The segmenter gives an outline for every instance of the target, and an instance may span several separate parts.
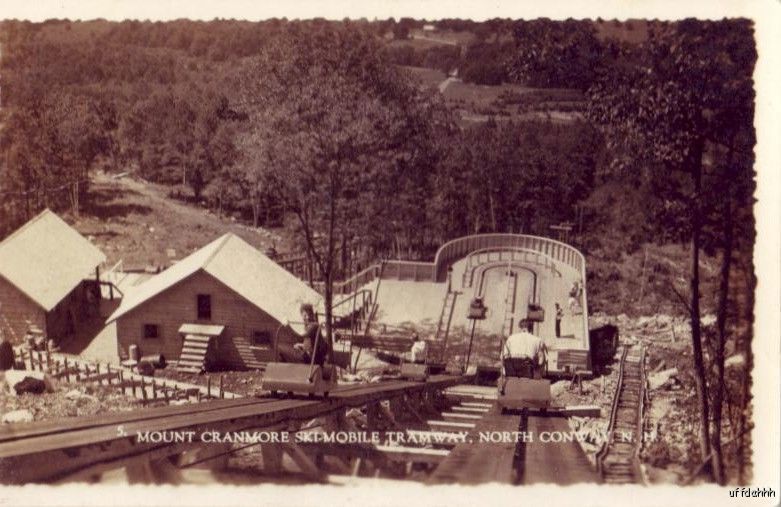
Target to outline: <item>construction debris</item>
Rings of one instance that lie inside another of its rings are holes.
[[[649,375],[648,382],[649,389],[654,390],[659,389],[663,387],[668,388],[674,388],[681,385],[678,376],[679,372],[677,368],[672,368]]]
[[[52,379],[49,375],[39,371],[15,370],[8,370],[3,373],[3,378],[7,387],[11,394],[21,394],[25,393],[38,394],[45,392],[53,392],[56,388],[56,381]]]
[[[17,395],[28,394],[43,394],[46,390],[46,383],[42,380],[27,376],[20,381],[14,384],[13,387]]]
[[[23,409],[8,412],[2,416],[2,423],[21,423],[32,422],[34,419],[33,414],[29,410]]]

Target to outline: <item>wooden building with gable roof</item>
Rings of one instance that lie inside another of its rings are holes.
[[[56,342],[74,333],[79,321],[96,312],[100,294],[97,285],[100,264],[107,258],[101,251],[48,208],[0,242],[0,330],[6,339],[14,343],[20,343],[28,332],[32,331]]]
[[[292,343],[302,331],[295,323],[300,321],[300,305],[306,303],[321,306],[322,297],[305,283],[290,273],[236,235],[228,232],[125,294],[119,308],[108,318],[108,323],[116,322],[118,353],[121,359],[129,358],[131,345],[137,346],[140,356],[162,354],[167,361],[176,360],[180,370],[195,371],[217,367],[233,369],[254,369],[273,359],[273,345],[275,338]]]

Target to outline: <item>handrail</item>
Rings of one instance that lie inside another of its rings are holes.
[[[554,260],[552,257],[540,251],[525,247],[515,247],[493,246],[491,247],[483,248],[473,251],[468,254],[468,262],[471,262],[471,259],[484,253],[499,252],[499,253],[506,252],[523,252],[532,254],[549,260],[553,264]]]
[[[345,281],[334,284],[334,293],[340,294],[351,293],[358,289],[358,287],[365,285],[375,279],[380,269],[380,264],[376,263],[371,265]]]
[[[383,261],[385,269],[380,272],[380,264],[371,265],[344,282],[334,284],[334,294],[350,293],[379,277],[390,279],[409,279],[417,281],[444,282],[447,278],[448,267],[457,260],[466,256],[475,251],[489,249],[509,249],[518,248],[530,250],[574,269],[580,276],[580,283],[582,288],[581,305],[583,314],[582,327],[583,346],[588,348],[588,306],[586,286],[585,258],[582,253],[572,246],[562,242],[544,237],[520,234],[502,233],[491,233],[466,236],[451,240],[443,244],[437,251],[433,262],[390,260]]]
[[[365,301],[368,299],[370,306],[372,298],[372,291],[367,289],[363,289],[355,292],[351,294],[343,299],[332,305],[332,312],[337,308],[348,303],[353,303],[360,297],[366,298],[361,306],[366,305]]]
[[[475,250],[493,247],[503,248],[516,247],[526,248],[546,254],[555,260],[562,262],[581,272],[584,267],[585,260],[582,254],[572,246],[559,241],[538,236],[504,233],[492,233],[466,236],[452,240],[442,245],[437,251],[434,261],[437,280],[442,279],[446,272],[447,267],[453,261],[463,257]]]

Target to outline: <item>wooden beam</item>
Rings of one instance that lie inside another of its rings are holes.
[[[470,413],[474,414],[485,413],[489,412],[489,408],[478,407],[460,406],[455,406],[451,408],[455,412]]]
[[[446,419],[450,418],[453,419],[467,421],[475,421],[481,419],[482,415],[451,412],[442,412],[442,417]]]
[[[429,426],[436,427],[448,427],[466,429],[471,429],[475,427],[475,423],[469,423],[452,421],[432,420],[428,420],[427,423]]]
[[[289,455],[302,472],[313,481],[323,483],[327,482],[327,476],[309,457],[299,446],[293,443],[283,443],[275,445],[279,445],[285,453]]]
[[[465,402],[461,402],[461,405],[465,407],[470,407],[481,408],[490,409],[492,406],[492,404],[483,402],[471,402],[463,401]]]
[[[530,414],[541,415],[545,415],[567,417],[601,417],[601,407],[594,405],[571,405],[573,406],[555,407],[550,407],[544,413],[538,409],[530,409]]]
[[[351,407],[404,395],[410,392],[433,392],[464,381],[460,376],[434,376],[425,383],[395,381],[374,385],[339,388],[328,400],[272,399],[243,398],[235,400],[214,400],[195,406],[169,406],[125,413],[103,414],[99,416],[30,424],[20,433],[0,430],[0,467],[13,472],[0,478],[3,483],[20,483],[53,481],[101,463],[116,462],[124,458],[146,454],[159,444],[137,441],[136,433],[185,430],[236,431],[320,417]],[[119,424],[123,427],[126,435],[117,434]],[[72,455],[74,450],[80,451],[77,456]],[[303,461],[299,466],[308,467]],[[56,467],[45,466],[56,463]]]
[[[399,446],[381,445],[376,445],[375,450],[385,453],[388,458],[393,461],[407,461],[433,463],[439,463],[450,454],[449,450]]]

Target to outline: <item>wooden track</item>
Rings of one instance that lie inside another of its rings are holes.
[[[491,410],[478,422],[470,433],[471,442],[467,442],[456,446],[440,464],[429,479],[429,483],[436,484],[454,483],[471,485],[491,482],[510,483],[515,483],[517,479],[515,464],[518,446],[515,441],[491,442],[478,442],[480,432],[518,432],[521,421],[521,415],[502,415],[495,404]]]
[[[643,482],[638,455],[642,442],[643,414],[646,391],[645,368],[644,364],[645,348],[624,348],[622,353],[619,368],[619,379],[614,396],[608,430],[609,437],[597,455],[597,464],[601,480],[606,483],[622,484]]]
[[[561,442],[541,441],[541,433],[546,432],[552,432],[569,433],[571,429],[566,418],[530,416],[522,427],[533,435],[533,442],[522,444],[521,455],[522,463],[521,484],[535,484],[544,483],[562,485],[568,485],[582,483],[594,483],[598,481],[598,476],[578,442]]]
[[[216,400],[193,405],[155,408],[146,410],[56,421],[6,426],[0,433],[0,481],[7,483],[51,482],[62,479],[91,467],[109,468],[122,465],[125,461],[156,453],[167,455],[200,443],[166,443],[140,442],[138,432],[193,431],[197,434],[204,431],[226,432],[256,429],[323,416],[348,407],[358,406],[399,396],[433,390],[438,391],[465,381],[464,376],[432,376],[428,382],[391,381],[386,383],[339,387],[327,400],[256,398],[246,398],[234,400]]]

